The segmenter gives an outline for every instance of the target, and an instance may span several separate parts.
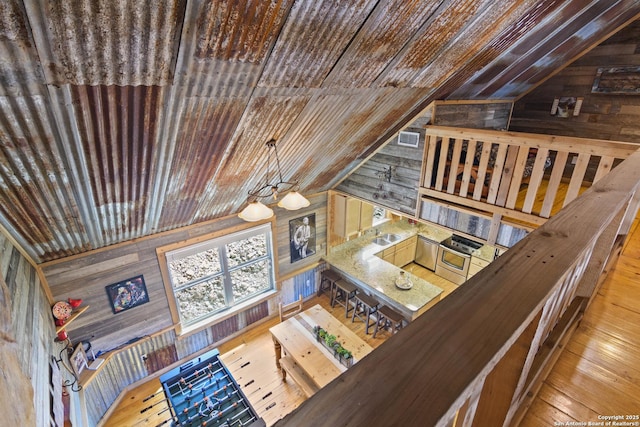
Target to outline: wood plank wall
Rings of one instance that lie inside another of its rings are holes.
[[[73,341],[90,340],[95,349],[105,351],[110,350],[127,342],[150,334],[172,325],[167,296],[162,280],[155,248],[247,224],[234,215],[226,218],[176,230],[94,251],[81,255],[42,264],[42,270],[49,284],[54,299],[81,298],[84,304],[91,307],[69,327],[69,334]],[[278,268],[281,278],[305,269],[313,268],[318,263],[326,244],[326,193],[312,197],[310,206],[299,211],[291,212],[275,207],[276,219],[276,237]],[[149,295],[149,302],[133,309],[113,315],[104,286],[135,276],[143,273]],[[318,249],[315,256],[290,264],[288,220],[311,214],[316,214],[316,245]]]
[[[84,304],[90,308],[69,327],[69,335],[74,342],[90,340],[95,351],[106,351],[121,347],[115,357],[111,357],[84,391],[89,422],[96,426],[125,387],[143,379],[164,366],[155,366],[150,370],[144,360],[161,349],[174,348],[177,359],[186,359],[239,333],[243,329],[275,313],[275,301],[265,302],[198,332],[178,339],[172,329],[157,335],[157,332],[171,326],[171,316],[156,254],[156,248],[248,224],[233,216],[177,230],[41,265],[55,299],[82,298]],[[282,294],[289,296],[295,293],[297,277],[302,277],[305,282],[317,275],[320,259],[326,250],[327,208],[327,194],[308,195],[311,205],[294,213],[275,207],[276,220],[274,244],[277,251],[278,276],[282,282]],[[105,286],[139,274],[144,274],[150,302],[114,316],[110,308]],[[315,214],[316,253],[292,264],[290,259],[289,220]],[[276,293],[274,300],[280,297]]]
[[[623,29],[515,103],[513,114],[509,130],[527,132],[583,137],[640,143],[640,95],[634,95],[591,93],[598,67],[640,66],[640,19]],[[554,97],[584,97],[580,115],[565,118],[550,114]]]
[[[55,327],[49,302],[34,268],[4,235],[0,233],[0,270],[1,278],[8,290],[8,297],[2,306],[3,314],[2,319],[9,319],[10,325],[3,324],[1,328],[2,336],[0,362],[5,380],[16,379],[11,388],[3,390],[5,394],[1,399],[10,405],[7,409],[3,407],[3,420],[10,425],[32,425],[43,426],[50,425],[50,409],[52,405],[49,389],[49,364],[50,356],[59,354],[63,346],[54,343]],[[15,372],[16,368],[11,362],[15,349],[20,372]],[[12,423],[12,415],[20,416],[18,423]]]
[[[440,126],[445,126],[469,128],[503,130],[507,129],[512,106],[512,102],[483,102],[461,101],[436,101],[434,104],[433,121],[433,125]]]
[[[375,154],[338,185],[336,189],[368,201],[376,205],[385,207],[414,217],[418,216],[417,210],[418,192],[425,138],[424,127],[432,122],[439,125],[483,129],[504,129],[508,127],[509,114],[512,106],[511,102],[491,102],[455,101],[451,102],[437,101],[419,115],[403,130],[420,133],[419,146],[415,148],[398,145],[397,135],[391,139]],[[391,175],[391,182],[381,179],[380,174],[390,166],[395,173]]]
[[[492,224],[492,219],[486,216],[474,215],[438,204],[424,201],[421,204],[420,218],[426,221],[441,225],[446,227],[484,240],[488,240]],[[499,225],[499,231],[495,243],[500,246],[511,247],[528,235],[528,230],[503,223]]]
[[[408,127],[407,131],[420,133],[420,141],[417,148],[397,145],[397,137],[393,139],[338,186],[337,190],[359,197],[372,203],[411,215],[415,214],[417,199],[417,184],[420,178],[422,152],[424,147],[424,129]],[[391,169],[391,173],[388,181],[384,176],[384,171]]]

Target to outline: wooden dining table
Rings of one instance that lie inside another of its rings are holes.
[[[309,395],[328,384],[347,369],[322,343],[317,340],[313,330],[314,326],[319,326],[329,333],[336,336],[336,340],[346,349],[352,353],[354,364],[371,352],[373,348],[359,337],[339,320],[319,305],[314,306],[270,328],[275,348],[276,365],[281,369],[284,381],[288,372],[303,389]]]

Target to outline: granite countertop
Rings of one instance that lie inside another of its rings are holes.
[[[472,257],[473,256],[488,262],[492,262],[494,260],[495,256],[496,247],[491,245],[484,244],[480,249],[476,250],[472,253]]]
[[[413,282],[413,287],[407,291],[395,287],[395,281],[402,269],[376,256],[376,254],[409,238],[419,235],[436,242],[440,242],[451,236],[451,232],[421,224],[412,225],[405,221],[397,221],[379,226],[372,231],[332,249],[330,254],[325,257],[325,261],[335,269],[352,279],[355,283],[371,293],[383,302],[402,312],[408,320],[413,320],[437,302],[444,290],[406,271],[405,275]],[[375,236],[375,229],[379,230],[381,234],[393,233],[401,238],[391,244],[382,246],[371,242]]]

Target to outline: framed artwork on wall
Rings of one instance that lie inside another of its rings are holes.
[[[82,343],[79,343],[76,347],[70,358],[70,363],[73,370],[77,377],[79,377],[81,373],[87,365],[87,358],[83,348]]]
[[[291,264],[312,255],[316,253],[315,213],[307,215],[289,221],[290,247]]]
[[[624,66],[620,67],[608,67],[598,68],[592,87],[592,93],[601,94],[617,94],[636,95],[640,94],[640,66]]]
[[[112,310],[114,314],[122,312],[145,303],[149,302],[148,294],[143,276],[143,274],[135,277],[128,279],[106,286],[106,291],[109,298]]]

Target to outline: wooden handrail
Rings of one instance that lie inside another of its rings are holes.
[[[425,152],[419,193],[429,197],[463,205],[470,203],[489,212],[500,213],[535,224],[541,224],[553,214],[552,209],[557,198],[559,185],[562,180],[567,180],[569,184],[561,206],[565,206],[577,197],[582,188],[602,178],[612,169],[615,163],[622,161],[637,149],[637,145],[629,143],[570,137],[499,131],[428,126],[425,131],[426,135]],[[541,183],[546,175],[548,183],[543,202],[534,213],[534,205]],[[520,192],[526,183],[526,195],[521,206],[517,205]],[[589,166],[593,170],[588,174]]]
[[[638,148],[637,144],[625,142],[597,139],[520,132],[506,131],[499,131],[484,129],[475,129],[440,126],[426,126],[425,133],[429,136],[440,136],[452,138],[469,139],[514,145],[528,146],[534,148],[541,148],[556,149],[560,145],[568,151],[578,153],[593,154],[616,157],[627,157]]]
[[[583,310],[594,293],[608,259],[622,243],[638,210],[640,179],[640,152],[635,152],[610,173],[553,217],[435,306],[388,340],[352,368],[317,393],[276,425],[281,426],[347,425],[351,426],[404,425],[454,426],[463,425],[509,425],[531,386],[530,379],[536,377],[534,371],[549,367],[538,357],[548,335],[557,341],[558,325],[562,325],[562,331],[570,330],[564,320],[577,320],[576,310]]]

